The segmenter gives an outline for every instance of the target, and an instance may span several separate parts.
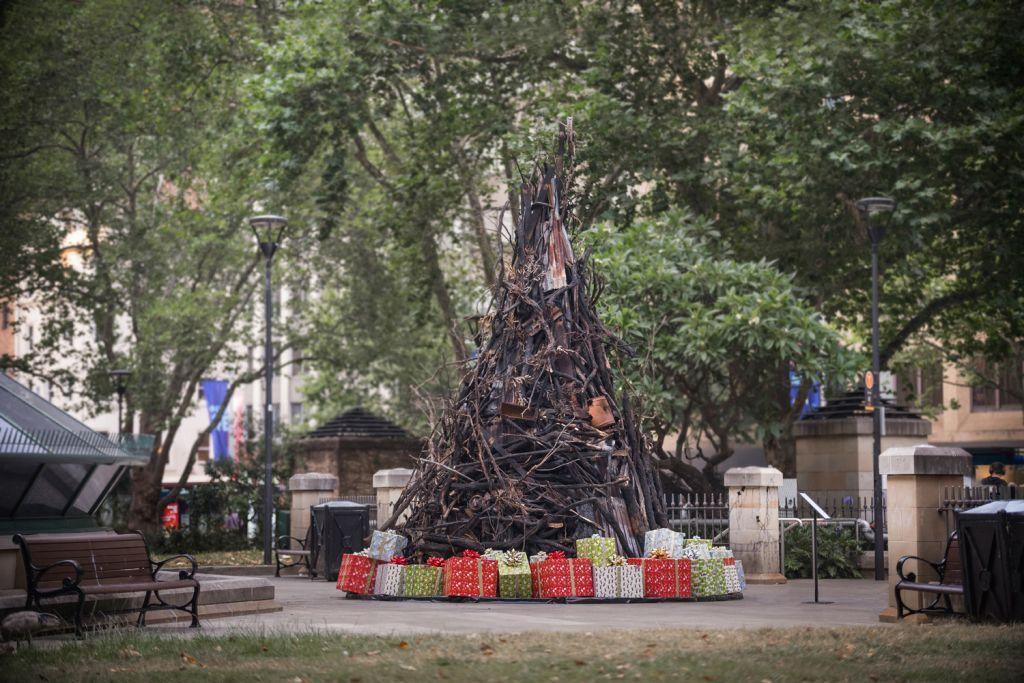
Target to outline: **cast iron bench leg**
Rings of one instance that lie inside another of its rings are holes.
[[[150,604],[150,600],[152,592],[150,591],[146,591],[145,596],[140,612],[137,622],[137,627],[145,627],[145,616]]]

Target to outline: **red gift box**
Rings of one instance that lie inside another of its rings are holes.
[[[723,564],[727,566],[734,566],[736,561],[734,557],[729,557],[731,558],[723,558]]]
[[[594,592],[592,568],[591,560],[587,558],[563,559],[549,558],[538,564],[538,597],[543,598],[572,597],[594,597]]]
[[[478,557],[453,557],[445,560],[444,581],[444,596],[474,597],[496,597],[498,582],[498,564],[496,560],[491,560]]]
[[[539,569],[540,563],[535,562],[530,564],[531,576],[531,598],[539,598]]]
[[[375,590],[376,574],[377,568],[381,561],[366,556],[351,554],[343,554],[336,589],[359,594],[373,594]]]
[[[628,563],[632,565],[638,565],[643,568],[644,580],[644,596],[654,598],[688,598],[692,596],[691,572],[691,560],[685,559],[628,558]]]

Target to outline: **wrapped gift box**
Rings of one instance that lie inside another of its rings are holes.
[[[402,595],[404,574],[407,567],[403,564],[383,563],[377,566],[376,577],[375,594],[398,596]]]
[[[378,566],[380,561],[364,555],[352,554],[343,554],[336,589],[359,594],[373,594],[375,590],[375,584]]]
[[[444,570],[444,595],[459,597],[497,597],[498,575],[498,562],[480,557],[454,557],[446,560]]]
[[[398,533],[391,531],[382,531],[374,530],[372,533],[369,547],[365,551],[369,557],[384,561],[389,561],[403,550],[408,543],[408,539]]]
[[[710,557],[718,559],[729,559],[734,557],[733,552],[728,547],[722,546],[714,546],[710,548]]]
[[[538,597],[543,598],[572,597],[594,597],[594,590],[591,560],[584,558],[569,559],[550,557],[539,564],[538,571]]]
[[[439,566],[419,565],[407,565],[403,577],[402,591],[400,594],[405,597],[435,597],[443,594],[443,567]]]
[[[608,566],[611,558],[617,555],[617,547],[615,538],[605,537],[601,537],[596,534],[589,538],[577,539],[575,543],[577,557],[590,559],[593,567],[595,568]]]
[[[602,598],[644,598],[644,590],[643,567],[639,565],[627,565],[620,566],[593,567],[594,591],[595,597]]]
[[[683,534],[667,528],[661,528],[646,532],[644,542],[644,555],[648,557],[655,548],[663,548],[669,552],[670,557],[675,558],[683,557],[682,551],[685,546],[685,538]]]
[[[688,598],[692,596],[691,572],[691,561],[686,559],[629,558],[628,564],[642,567],[644,584],[644,596],[654,598]]]
[[[706,597],[727,594],[724,559],[697,559],[692,561],[693,585],[693,596],[698,597]]]
[[[699,539],[695,538],[688,540],[682,551],[682,557],[693,560],[704,559],[711,559],[712,555],[711,550],[711,542],[705,539]]]
[[[724,558],[723,561],[726,588],[726,592],[730,594],[739,593],[743,591],[737,567],[737,561],[733,558]]]
[[[741,591],[746,590],[747,586],[743,566],[741,560],[735,559],[735,564]]]
[[[526,555],[520,552],[512,551],[503,554],[498,560],[498,578],[499,582],[498,593],[502,598],[525,599],[532,597],[532,575],[531,566],[528,561]]]

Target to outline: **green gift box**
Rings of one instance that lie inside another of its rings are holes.
[[[575,540],[577,558],[589,558],[593,567],[602,567],[609,566],[611,558],[617,555],[617,546],[614,538],[604,537],[595,534],[589,538]]]
[[[521,599],[528,599],[532,597],[532,585],[531,570],[526,554],[513,550],[502,554],[498,561],[498,595],[504,598]]]
[[[724,595],[728,592],[725,571],[725,565],[723,559],[715,558],[713,559],[695,559],[691,561],[691,573],[692,593],[694,597],[706,597],[720,595]]]
[[[400,594],[404,597],[428,597],[441,596],[443,592],[443,567],[438,567],[426,565],[407,565],[404,569]]]

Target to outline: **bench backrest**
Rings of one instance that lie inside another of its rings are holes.
[[[35,572],[32,568],[39,569],[63,560],[75,560],[83,571],[81,586],[149,581],[152,577],[150,559],[144,538],[138,533],[112,534],[84,533],[80,534],[46,534],[18,536],[15,540],[21,545],[27,573],[34,578]],[[74,579],[75,573],[71,566],[63,565],[46,572],[36,584],[39,590],[50,590],[60,588],[64,578]]]
[[[946,549],[944,570],[942,583],[947,584],[954,584],[958,585],[963,583],[963,573],[957,533],[955,531],[950,537]]]

